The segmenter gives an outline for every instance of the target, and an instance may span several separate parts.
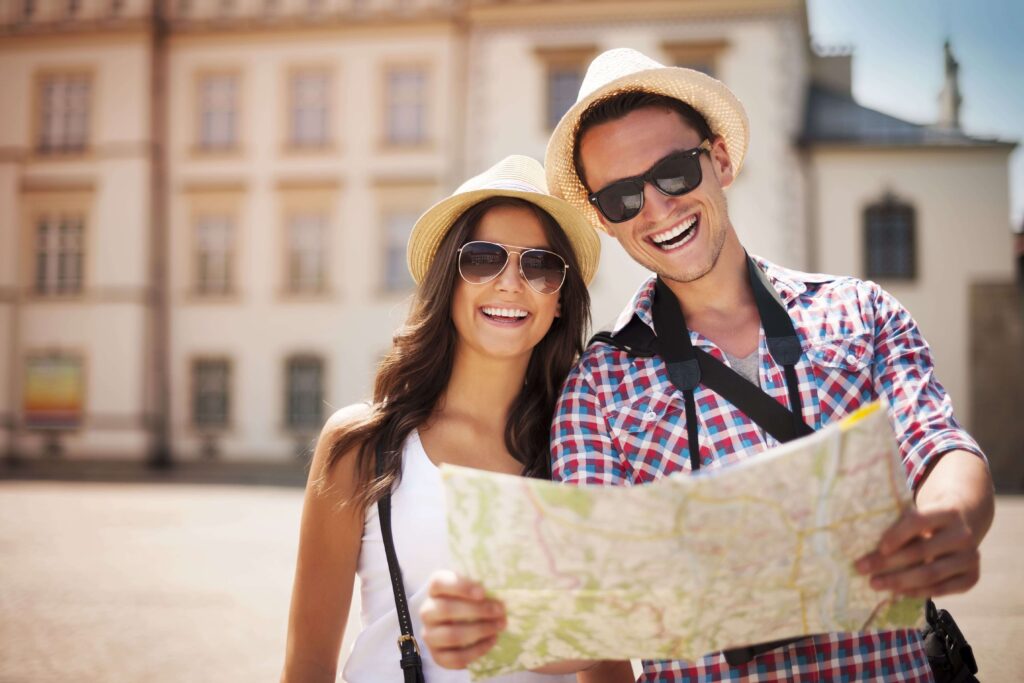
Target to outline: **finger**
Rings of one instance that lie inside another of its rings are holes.
[[[488,638],[495,637],[506,627],[506,620],[502,619],[484,621],[440,624],[428,629],[424,627],[423,637],[433,653],[436,650],[464,649],[469,648]]]
[[[449,622],[468,622],[502,618],[505,613],[503,605],[500,601],[490,599],[481,601],[442,597],[427,599],[421,608],[420,615],[424,624],[439,624]]]
[[[873,589],[881,591],[886,590],[901,593],[928,589],[958,575],[967,575],[978,572],[979,558],[977,550],[971,549],[944,556],[931,562],[920,564],[912,568],[871,577],[870,584]]]
[[[920,598],[935,597],[952,594],[965,592],[974,586],[978,581],[980,572],[967,573],[958,575],[934,585],[924,589],[920,589],[904,592],[907,596]]]
[[[434,572],[429,581],[428,594],[432,597],[439,597],[443,596],[459,598],[470,600],[481,600],[485,598],[485,590],[481,584],[466,577],[449,570],[441,570]]]
[[[882,535],[878,545],[878,552],[883,555],[889,555],[897,551],[917,537],[926,535],[933,530],[947,526],[957,517],[954,511],[944,510],[925,512],[910,508]]]
[[[973,547],[972,535],[963,524],[954,524],[929,537],[919,537],[906,544],[891,555],[877,555],[870,560],[869,574],[881,574],[909,568],[949,554],[954,554]]]
[[[497,643],[497,636],[492,636],[481,641],[468,648],[457,650],[447,650],[431,651],[435,662],[441,667],[449,669],[462,669],[488,652]]]

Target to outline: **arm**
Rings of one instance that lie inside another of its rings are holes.
[[[335,430],[367,409],[360,404],[338,411],[326,424],[317,442],[306,489],[300,532],[298,555],[289,618],[285,662],[281,682],[335,682],[339,653],[350,608],[363,527],[363,511],[342,503],[350,499],[355,490],[355,452],[346,453],[328,474],[323,491],[313,484],[323,470]]]
[[[888,295],[878,289],[873,303],[876,317],[875,378],[877,393],[887,398],[917,504],[915,509],[910,509],[885,533],[877,549],[857,562],[857,570],[872,577],[872,587],[918,597],[933,596],[966,591],[977,582],[979,574],[978,547],[990,526],[994,513],[993,485],[987,464],[977,444],[956,423],[949,397],[935,378],[929,348],[908,312]]]

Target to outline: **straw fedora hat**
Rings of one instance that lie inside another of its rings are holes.
[[[469,208],[486,199],[494,197],[510,197],[525,200],[544,210],[560,225],[573,247],[582,278],[586,284],[590,283],[597,269],[600,253],[600,241],[583,216],[566,202],[548,193],[543,167],[534,158],[512,154],[482,173],[464,182],[452,195],[429,208],[417,221],[411,232],[407,247],[407,261],[409,270],[418,285],[424,278],[442,240],[457,219]]]
[[[564,199],[582,212],[594,227],[604,230],[597,213],[588,200],[589,193],[577,177],[573,162],[574,145],[581,116],[594,103],[620,93],[630,91],[642,91],[668,96],[687,103],[704,116],[713,132],[723,138],[735,173],[739,173],[748,147],[749,125],[745,110],[734,94],[721,82],[699,71],[678,67],[667,67],[633,49],[619,48],[604,52],[595,58],[588,68],[576,102],[561,119],[550,139],[546,150],[545,161],[548,185],[555,196]]]

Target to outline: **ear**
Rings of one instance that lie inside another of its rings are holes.
[[[711,150],[709,156],[713,168],[720,185],[723,189],[730,186],[734,179],[734,171],[725,141],[723,137],[719,136],[713,141]]]
[[[559,293],[554,315],[555,318],[561,318],[561,296]]]

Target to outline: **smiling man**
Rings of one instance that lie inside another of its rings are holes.
[[[856,563],[876,589],[914,596],[935,596],[968,590],[979,578],[978,547],[993,517],[992,483],[982,451],[954,419],[950,400],[934,374],[929,348],[908,312],[876,284],[846,277],[801,273],[746,254],[730,218],[725,194],[741,169],[748,142],[748,121],[741,103],[721,82],[693,70],[663,66],[633,50],[617,49],[598,56],[588,69],[577,104],[566,113],[549,142],[545,164],[551,191],[587,213],[595,227],[612,235],[634,260],[655,273],[634,296],[612,331],[613,338],[592,344],[566,382],[552,430],[553,476],[569,483],[626,485],[643,483],[678,472],[720,468],[749,458],[779,443],[737,407],[701,383],[699,376],[672,375],[664,359],[682,345],[706,352],[794,413],[815,430],[878,398],[885,398],[917,504],[884,535],[877,550]],[[791,680],[933,680],[919,633],[907,630],[866,634],[833,633],[706,656],[699,661],[644,661],[644,681]],[[782,317],[796,342],[781,346],[763,331],[770,316]],[[654,358],[630,354],[621,339],[653,338]],[[585,675],[599,681],[600,669]]]

